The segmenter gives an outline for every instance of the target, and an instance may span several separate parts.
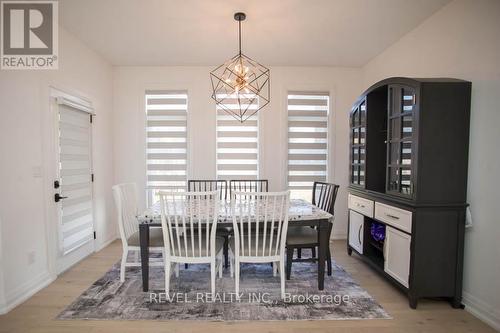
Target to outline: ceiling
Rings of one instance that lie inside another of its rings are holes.
[[[216,65],[237,53],[237,24],[233,17],[234,12],[243,11],[248,15],[242,26],[242,47],[245,54],[264,64],[272,66],[362,66],[451,0],[217,0],[60,0],[60,21],[63,26],[90,47],[101,54],[114,65],[132,66],[179,65]]]

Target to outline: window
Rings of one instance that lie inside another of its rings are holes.
[[[147,149],[146,147],[148,203],[150,205],[158,201],[157,192],[160,190],[183,190],[186,188],[187,174],[187,107],[188,97],[186,91],[174,91],[148,90],[146,93],[146,111],[147,123],[146,127],[147,137]]]
[[[246,122],[241,123],[223,110],[217,105],[217,161],[217,179],[223,179],[227,180],[236,179],[258,179],[258,114],[252,115]],[[258,102],[256,100],[255,105],[249,106],[249,112],[257,109]],[[234,102],[236,107],[237,99]]]
[[[288,186],[291,192],[291,198],[299,199],[312,200],[312,187],[314,181],[326,181],[327,177],[328,145],[328,127],[329,93],[307,92],[289,92],[288,97]]]

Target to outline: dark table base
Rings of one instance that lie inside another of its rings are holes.
[[[319,220],[293,221],[288,225],[301,226],[317,226],[319,233],[318,264],[318,290],[324,290],[325,261],[326,261],[329,244],[328,231],[330,221],[327,219],[323,219]],[[161,227],[161,223],[143,223],[139,225],[140,246],[141,256],[141,263],[143,290],[146,293],[149,289],[149,235],[150,227]],[[218,227],[232,227],[232,223],[218,223]]]

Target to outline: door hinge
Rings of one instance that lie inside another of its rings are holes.
[[[91,174],[91,182],[94,182],[94,174]]]
[[[94,241],[96,238],[96,230],[95,232],[94,230],[93,235]]]
[[[90,114],[90,123],[94,122],[93,121],[93,116],[94,115]]]

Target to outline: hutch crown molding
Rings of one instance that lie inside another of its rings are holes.
[[[441,297],[449,299],[453,307],[461,307],[464,234],[465,225],[471,83],[455,79],[417,79],[394,77],[376,83],[358,98],[350,112],[350,168],[348,242],[347,249],[350,255],[354,250],[370,265],[407,293],[411,307],[416,308],[418,299],[424,297]]]

